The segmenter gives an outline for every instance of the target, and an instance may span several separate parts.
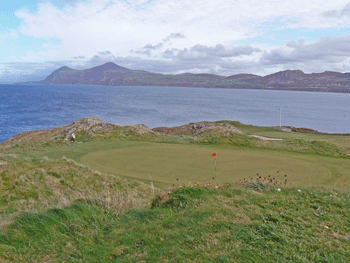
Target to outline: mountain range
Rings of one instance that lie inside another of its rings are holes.
[[[306,74],[300,70],[288,70],[282,71],[265,76],[260,76],[252,74],[240,74],[229,76],[223,76],[211,74],[194,74],[190,73],[176,74],[163,74],[155,73],[139,70],[133,70],[119,66],[111,62],[85,70],[78,70],[72,69],[66,66],[60,68],[51,73],[47,78],[39,82],[40,84],[53,85],[71,84],[76,85],[97,85],[120,86],[157,86],[188,87],[219,88],[252,89],[302,90],[307,91],[339,92],[350,93],[350,73],[343,73],[328,71],[321,73]]]

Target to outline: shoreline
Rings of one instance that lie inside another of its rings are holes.
[[[18,83],[4,84],[0,84],[0,88],[3,85],[15,86],[28,85],[33,86],[31,85],[52,86],[97,86],[102,87],[100,86],[113,87],[161,87],[184,88],[194,88],[217,89],[226,89],[249,90],[256,90],[279,91],[291,91],[310,92],[333,93],[341,93],[346,94],[350,93],[350,87],[338,87],[334,89],[329,87],[316,88],[310,87],[258,87],[226,86],[228,87],[222,86],[194,86],[172,85],[173,86],[165,85],[134,85],[97,85],[75,84],[44,84],[39,82],[37,83]]]
[[[227,121],[228,122],[237,122],[243,126],[249,126],[259,128],[271,128],[276,129],[276,131],[288,133],[290,132],[297,133],[304,133],[321,135],[332,136],[350,136],[350,132],[348,133],[331,133],[321,132],[308,128],[303,127],[281,126],[283,127],[275,126],[260,126],[248,124],[241,123],[238,121]],[[212,122],[208,121],[194,122],[190,122],[190,123],[178,126],[169,126],[171,127],[163,126],[151,128],[144,124],[122,125],[117,124],[113,123],[109,123],[105,122],[100,119],[102,123],[106,123],[106,124],[115,126],[124,127],[135,127],[156,132],[160,130],[168,130],[168,131],[176,129],[181,129],[182,127],[186,127],[191,125],[204,124],[219,124],[224,121],[222,120]],[[77,120],[69,124],[61,126],[50,128],[35,130],[27,131],[19,133],[7,139],[0,142],[0,147],[3,143],[5,144],[16,139],[19,143],[21,140],[16,138],[26,137],[26,135],[34,134],[39,133],[45,133],[49,134],[57,130],[65,128],[69,126],[82,120],[91,118],[98,119],[93,117],[88,117],[83,119]],[[284,139],[278,138],[266,137],[266,136],[250,134],[249,137],[253,137],[258,138],[262,140],[269,140],[279,141]],[[184,135],[178,134],[182,137]]]

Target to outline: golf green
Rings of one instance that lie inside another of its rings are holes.
[[[124,146],[119,144],[114,147],[110,145],[109,149],[93,151],[81,156],[78,161],[89,166],[93,169],[108,173],[145,180],[151,180],[168,184],[179,184],[202,181],[219,182],[235,182],[244,178],[260,176],[265,177],[271,176],[280,181],[288,180],[287,185],[325,185],[343,188],[350,186],[350,177],[347,172],[350,168],[350,162],[345,159],[315,155],[256,149],[233,147],[221,147],[167,144],[155,143],[129,142]],[[215,158],[211,153],[217,153],[215,168]]]

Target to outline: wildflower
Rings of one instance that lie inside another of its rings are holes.
[[[276,190],[280,192],[282,190],[279,188]]]
[[[299,190],[298,188],[298,192],[301,192],[300,188]]]

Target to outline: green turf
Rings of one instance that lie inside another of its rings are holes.
[[[221,183],[238,181],[240,179],[251,177],[256,177],[257,173],[263,177],[270,175],[280,181],[284,181],[287,173],[288,185],[325,185],[340,188],[346,188],[350,186],[350,177],[348,173],[350,169],[350,163],[348,159],[309,154],[250,148],[226,146],[209,146],[189,144],[177,144],[123,141],[107,141],[103,142],[90,142],[72,145],[62,148],[31,154],[56,158],[67,157],[86,165],[95,170],[118,175],[168,184],[180,184],[198,181],[208,181]],[[215,158],[210,154],[217,153],[217,163],[215,171]]]
[[[239,186],[218,189],[211,187],[193,187],[179,188],[159,200],[156,206],[129,210],[118,216],[106,205],[87,202],[77,202],[62,209],[53,209],[40,213],[19,215],[6,232],[0,232],[0,261],[5,262],[207,262],[240,262],[245,263],[268,262],[323,262],[336,263],[349,262],[350,250],[349,194],[345,192],[326,191],[321,189],[288,189],[264,191],[257,191]]]

